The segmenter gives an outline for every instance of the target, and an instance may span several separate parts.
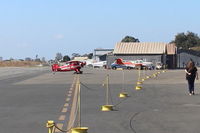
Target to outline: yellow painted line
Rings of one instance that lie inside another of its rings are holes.
[[[68,107],[69,105],[69,103],[65,103],[64,106],[64,107]]]
[[[58,128],[62,129],[63,128],[63,124],[62,123],[58,123],[56,124]],[[60,132],[60,130],[56,129],[55,128],[55,132]]]
[[[68,112],[67,111],[67,108],[63,108],[62,111],[64,113]]]
[[[77,84],[78,81],[76,77],[76,85],[74,89],[75,89],[73,98],[71,108],[70,115],[67,127],[67,129],[69,129],[74,126],[74,121],[76,113],[77,102],[78,98],[77,99],[78,95],[78,82]]]
[[[63,121],[63,119],[64,121],[66,116],[65,115],[61,115],[59,118],[59,120]]]

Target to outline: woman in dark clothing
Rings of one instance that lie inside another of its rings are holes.
[[[194,91],[194,85],[195,77],[198,81],[198,77],[197,68],[196,69],[195,65],[193,61],[189,61],[187,64],[185,71],[186,73],[186,79],[188,82],[189,95],[194,95],[195,94]]]

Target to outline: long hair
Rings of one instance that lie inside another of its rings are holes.
[[[189,71],[193,69],[195,67],[195,63],[193,61],[189,61],[187,64],[187,67]]]

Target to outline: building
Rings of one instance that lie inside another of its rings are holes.
[[[170,68],[176,68],[176,54],[177,52],[175,44],[162,43],[158,43],[148,42],[149,43],[141,42],[134,43],[134,42],[123,43],[125,42],[121,42],[116,44],[112,55],[108,55],[107,60],[107,66],[109,67],[117,58],[121,58],[125,60],[145,60],[143,61],[153,62],[153,64],[157,64],[155,63],[160,62],[164,65],[167,65],[169,69]]]
[[[94,49],[93,59],[99,62],[100,61],[106,61],[107,59],[106,58],[108,53],[114,52],[113,51],[113,49]]]
[[[74,59],[72,60],[77,61],[83,61],[88,60],[88,57],[74,57]]]
[[[198,51],[190,50],[178,49],[177,52],[177,68],[185,68],[187,63],[189,60],[193,60],[195,62],[196,66],[200,67],[200,52]]]

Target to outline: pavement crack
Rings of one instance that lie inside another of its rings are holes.
[[[138,113],[134,113],[132,117],[130,119],[130,124],[129,122],[131,130],[135,133],[137,133],[134,126],[133,125],[133,121],[135,117],[141,113],[142,112],[136,112]]]

